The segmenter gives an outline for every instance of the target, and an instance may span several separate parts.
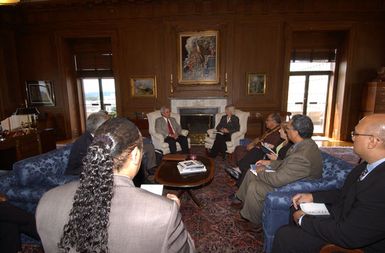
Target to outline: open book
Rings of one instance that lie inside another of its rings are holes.
[[[301,203],[300,206],[301,210],[306,214],[311,215],[330,215],[330,214],[324,203]]]
[[[278,155],[266,144],[268,143],[262,142],[261,143],[261,148],[264,153],[269,154],[273,154]]]
[[[205,166],[202,162],[195,160],[185,160],[187,161],[182,161],[177,164],[177,167],[181,175],[182,174],[189,174],[193,173],[206,172],[207,170]]]

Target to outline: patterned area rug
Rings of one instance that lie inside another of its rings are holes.
[[[234,180],[231,179],[223,169],[224,162],[220,156],[215,159],[215,177],[211,183],[199,189],[193,190],[195,195],[204,207],[199,208],[191,199],[187,194],[182,195],[180,212],[181,211],[184,222],[187,228],[195,242],[195,245],[198,251],[203,253],[216,252],[227,253],[234,252],[262,252],[263,244],[263,236],[261,233],[257,234],[252,232],[246,231],[242,225],[237,221],[236,217],[239,216],[239,210],[233,209],[230,205],[229,195],[234,193],[237,189],[234,185]],[[193,147],[191,151],[199,155],[204,155],[205,151],[203,147]]]

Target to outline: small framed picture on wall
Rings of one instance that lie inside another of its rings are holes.
[[[247,83],[247,87],[248,95],[254,95],[265,94],[266,90],[266,74],[254,73],[247,73],[246,77]]]
[[[27,94],[29,105],[34,106],[42,105],[47,106],[54,106],[55,104],[55,99],[53,87],[53,82],[51,81],[26,81],[26,86]]]
[[[131,96],[134,97],[157,97],[157,90],[156,79],[155,75],[150,77],[134,77],[130,78],[131,90]]]

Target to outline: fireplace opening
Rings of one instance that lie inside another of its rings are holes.
[[[189,136],[191,140],[191,144],[204,144],[204,140],[206,136],[208,128],[214,128],[215,120],[215,114],[218,113],[218,108],[179,108],[178,111],[181,117],[181,128],[189,130]]]

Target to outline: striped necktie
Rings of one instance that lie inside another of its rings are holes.
[[[367,166],[362,172],[360,175],[359,180],[360,181],[362,181],[368,173],[368,171]]]

